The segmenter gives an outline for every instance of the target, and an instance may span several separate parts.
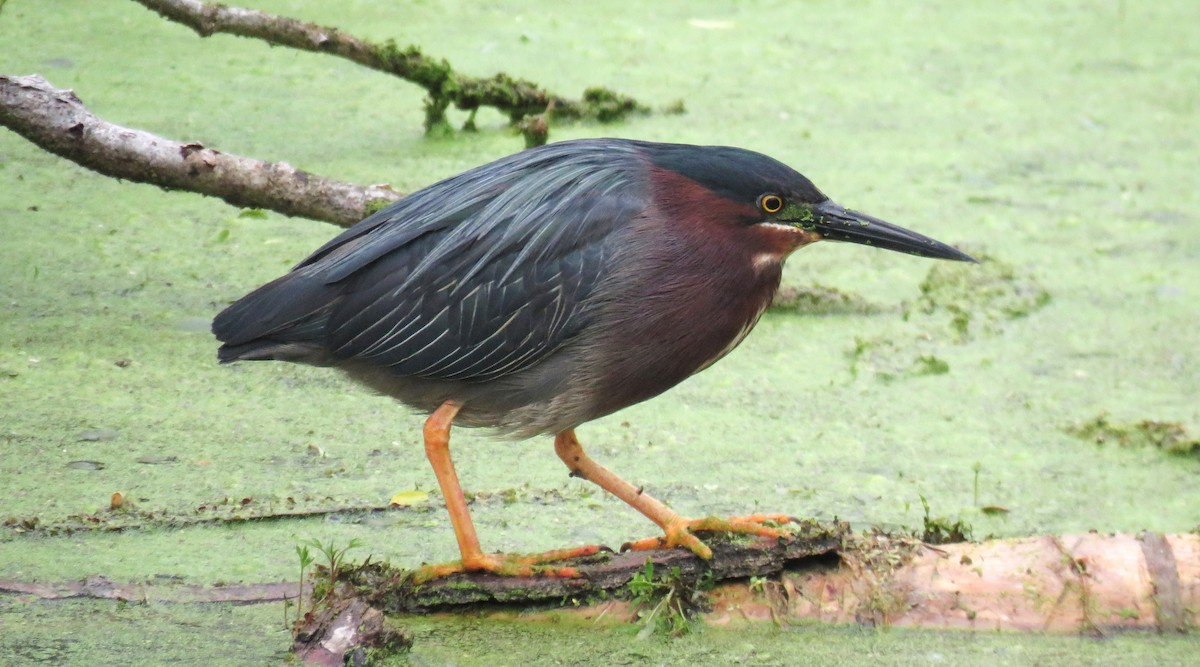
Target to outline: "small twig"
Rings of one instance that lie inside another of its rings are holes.
[[[399,47],[392,39],[378,45],[335,29],[255,10],[203,2],[199,0],[135,0],[165,18],[185,25],[203,37],[223,33],[262,40],[271,44],[339,56],[366,67],[394,75],[425,88],[429,95],[426,104],[426,130],[432,132],[447,128],[444,112],[450,104],[471,112],[482,106],[494,107],[507,115],[514,124],[527,116],[553,109],[554,118],[562,119],[591,119],[608,123],[634,113],[645,113],[649,110],[634,99],[604,88],[588,88],[580,101],[566,99],[547,92],[534,83],[499,73],[487,78],[471,77],[455,72],[448,61],[427,56],[416,46]]]
[[[72,91],[55,88],[41,76],[0,76],[0,123],[42,148],[106,176],[217,197],[234,206],[269,209],[282,213],[349,226],[386,204],[400,199],[402,195],[385,185],[361,186],[319,177],[282,162],[270,163],[221,152],[196,143],[182,143],[139,130],[114,125],[90,113]]]

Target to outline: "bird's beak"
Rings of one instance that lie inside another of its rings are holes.
[[[803,226],[825,239],[862,244],[923,257],[978,263],[974,258],[946,244],[866,214],[846,209],[829,199],[812,208],[813,218]]]

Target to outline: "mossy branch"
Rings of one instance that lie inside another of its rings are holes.
[[[569,562],[581,573],[577,579],[544,576],[505,577],[484,573],[459,574],[418,584],[413,583],[408,572],[383,564],[365,565],[347,572],[344,579],[358,590],[366,591],[371,603],[390,613],[418,612],[433,609],[497,603],[533,604],[550,600],[602,598],[619,592],[651,561],[662,573],[677,569],[692,586],[702,577],[717,581],[757,576],[774,575],[801,561],[823,560],[836,553],[850,534],[848,523],[836,523],[827,525],[810,520],[791,524],[795,533],[791,539],[774,541],[766,538],[740,538],[721,533],[704,533],[704,539],[713,551],[713,559],[705,561],[684,549],[665,549],[614,554],[608,551]]]
[[[502,73],[483,78],[469,76],[456,72],[447,60],[428,56],[417,46],[400,47],[393,39],[378,44],[352,36],[335,28],[320,26],[260,11],[192,0],[135,0],[165,18],[186,25],[203,37],[222,33],[263,40],[270,44],[339,56],[369,68],[388,73],[423,87],[429,93],[426,105],[426,130],[432,132],[446,127],[445,110],[452,104],[461,110],[474,111],[481,107],[493,107],[505,113],[514,124],[527,116],[551,110],[556,119],[589,119],[604,122],[616,121],[635,113],[647,113],[649,109],[632,98],[604,88],[587,88],[581,100],[572,100],[547,92],[535,83]]]

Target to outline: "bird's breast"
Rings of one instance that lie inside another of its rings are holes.
[[[729,353],[741,343],[758,322],[769,303],[769,300],[763,303],[756,313],[752,314],[749,319],[745,322],[737,333],[720,349],[696,369],[693,373],[699,372],[707,368],[718,361]]]
[[[755,261],[754,254],[711,238],[704,239],[655,231],[625,246],[635,251],[623,259],[603,289],[607,299],[597,315],[603,323],[601,336],[595,342],[595,359],[604,361],[592,370],[597,374],[597,413],[606,414],[659,394],[724,357],[742,341],[758,321],[780,284],[781,268],[779,261]]]

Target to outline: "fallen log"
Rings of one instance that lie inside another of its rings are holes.
[[[810,561],[833,560],[851,535],[848,525],[843,523],[826,526],[810,521],[796,523],[794,538],[786,541],[702,534],[714,553],[712,561],[704,561],[684,549],[627,552],[619,554],[606,552],[568,562],[580,571],[581,577],[571,579],[542,576],[528,577],[497,576],[489,573],[461,574],[414,585],[408,581],[409,572],[382,563],[368,564],[341,575],[339,579],[361,591],[371,591],[365,596],[372,605],[390,614],[417,613],[482,605],[503,604],[527,606],[551,602],[585,603],[595,596],[619,594],[647,564],[660,573],[678,571],[677,579],[688,585],[695,585],[703,578],[712,582],[751,577],[762,577],[780,573],[791,567],[798,568]]]
[[[1200,534],[1166,535],[1148,532],[1140,534],[1083,534],[1024,538],[921,547],[910,555],[886,564],[894,538],[883,536],[862,538],[840,554],[839,562],[815,561],[782,572],[776,579],[754,586],[745,581],[720,583],[710,594],[713,609],[702,616],[707,624],[721,626],[758,622],[818,621],[907,627],[1101,634],[1123,631],[1185,632],[1200,627]],[[628,602],[610,601],[569,612],[587,618],[631,619],[633,615]]]
[[[1103,634],[1116,631],[1188,632],[1200,625],[1200,534],[1085,534],[1021,538],[933,546],[905,537],[874,533],[854,536],[843,523],[826,528],[806,521],[794,541],[722,541],[705,537],[714,550],[713,561],[703,561],[682,550],[597,555],[573,563],[583,574],[577,579],[499,577],[488,574],[457,575],[414,586],[404,572],[383,564],[366,565],[342,574],[342,584],[323,613],[310,615],[298,634],[297,655],[323,665],[332,659],[330,646],[346,651],[387,642],[364,631],[359,619],[376,610],[399,616],[436,611],[469,612],[496,618],[539,621],[568,615],[595,622],[628,623],[643,615],[648,603],[630,594],[630,581],[649,572],[671,573],[661,584],[666,595],[670,586],[702,591],[706,582],[714,582],[703,603],[676,609],[680,614],[695,614],[710,626],[734,626],[758,622],[787,623],[801,620],[890,626]],[[344,638],[353,630],[356,644],[349,646]]]

